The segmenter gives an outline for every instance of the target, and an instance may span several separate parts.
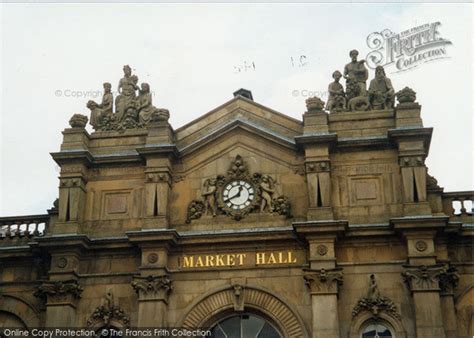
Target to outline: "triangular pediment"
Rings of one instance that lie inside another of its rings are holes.
[[[195,120],[176,130],[176,141],[178,149],[183,155],[198,149],[215,139],[237,129],[241,129],[258,135],[286,147],[295,147],[294,137],[303,133],[303,122],[278,112],[240,96],[238,96]]]

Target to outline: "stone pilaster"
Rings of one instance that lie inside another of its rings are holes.
[[[442,266],[436,265],[427,266],[423,265],[421,266],[407,266],[405,271],[402,274],[402,278],[410,290],[414,301],[415,309],[416,334],[417,338],[421,338],[438,337],[442,338],[446,337],[444,329],[439,291],[439,278],[443,270]]]
[[[174,134],[170,125],[166,121],[156,122],[148,124],[148,133],[145,146],[137,149],[140,155],[146,160],[145,179],[145,193],[144,197],[145,213],[145,217],[142,228],[147,229],[168,228],[169,222],[169,204],[172,182],[173,160],[178,152],[174,143]]]
[[[45,299],[46,309],[46,327],[76,327],[76,311],[77,303],[81,296],[83,290],[77,280],[65,280],[63,281],[46,281],[38,287],[35,296]]]
[[[344,235],[348,225],[346,221],[309,221],[307,222],[294,222],[293,226],[298,236],[304,238],[307,242],[309,246],[309,258],[310,268],[304,271],[304,278],[311,294],[312,306],[312,326],[313,338],[340,338],[338,307],[338,292],[343,280],[342,269],[337,268],[335,250],[335,245],[337,238]]]
[[[304,276],[306,283],[310,290],[312,303],[313,338],[340,338],[338,311],[338,288],[342,285],[343,281],[342,269],[320,269],[318,270],[306,270]]]
[[[150,275],[145,277],[139,276],[135,277],[132,282],[132,286],[138,294],[139,307],[138,320],[138,327],[145,327],[149,326],[164,327],[166,326],[166,313],[169,294],[172,289],[172,282],[168,275],[162,275],[154,276]]]
[[[78,127],[68,128],[63,131],[63,141],[60,152],[51,153],[52,157],[61,168],[59,189],[58,216],[58,220],[55,227],[50,229],[50,233],[79,233],[81,224],[84,218],[84,208],[85,208],[87,176],[88,168],[92,162],[92,156],[89,152],[89,135],[83,126],[82,128]]]
[[[432,132],[432,128],[412,127],[408,128],[390,129],[388,135],[398,146],[399,163],[400,167],[402,182],[402,194],[404,206],[404,215],[408,216],[417,215],[431,215],[432,213],[427,196],[427,169],[425,165],[425,159],[429,151]]]
[[[296,142],[304,148],[305,154],[305,169],[309,203],[308,213],[307,216],[308,220],[329,220],[333,219],[333,215],[331,199],[332,198],[331,189],[330,160],[329,153],[331,144],[337,139],[337,135],[333,133],[329,133],[328,120],[328,113],[323,110],[324,102],[318,98],[309,98],[306,102],[308,111],[303,114],[303,135],[295,137]]]
[[[170,248],[177,244],[178,238],[178,234],[173,230],[161,229],[163,230],[154,230],[131,232],[127,233],[129,240],[140,248],[141,252],[141,257],[140,274],[134,277],[131,285],[138,295],[138,327],[166,327],[168,323],[167,319],[168,299],[172,290],[172,282],[168,267],[168,255]]]
[[[441,301],[442,314],[443,318],[443,322],[447,338],[453,338],[457,337],[457,322],[455,305],[454,296],[454,290],[458,284],[459,278],[456,267],[452,265],[446,264],[444,268],[439,277],[439,282]]]
[[[439,282],[441,275],[445,273],[443,265],[437,263],[437,258],[435,244],[436,235],[446,227],[447,217],[431,217],[407,217],[390,220],[395,230],[401,231],[407,242],[408,256],[408,265],[405,266],[406,270],[402,273],[402,277],[412,295],[415,313],[416,333],[418,338],[438,337],[442,338],[446,337],[443,319],[441,303]]]

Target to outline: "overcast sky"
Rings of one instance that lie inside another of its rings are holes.
[[[100,102],[103,81],[111,82],[115,91],[124,65],[129,63],[140,82],[148,82],[154,94],[154,106],[170,109],[172,127],[178,128],[232,98],[232,93],[242,87],[252,90],[255,101],[300,120],[305,108],[305,100],[311,92],[324,96],[333,71],[344,67],[349,60],[348,52],[355,47],[363,58],[371,51],[366,42],[368,34],[386,29],[398,33],[426,23],[440,22],[439,32],[441,37],[452,42],[446,49],[448,58],[425,63],[409,71],[400,73],[393,67],[385,68],[396,90],[408,86],[417,91],[425,127],[435,127],[427,164],[430,172],[447,191],[473,190],[473,83],[472,26],[473,8],[470,4],[221,4],[2,4],[1,9],[1,98],[0,216],[44,213],[58,195],[58,168],[48,153],[58,151],[62,138],[61,131],[67,127],[70,116],[75,113],[90,114],[85,105],[90,98]],[[369,79],[374,77],[371,69]]]

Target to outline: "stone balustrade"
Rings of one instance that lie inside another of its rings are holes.
[[[445,214],[449,216],[451,221],[459,221],[463,223],[473,224],[473,212],[474,208],[473,204],[474,196],[474,191],[462,191],[460,192],[447,192],[442,194],[443,202],[443,207]]]
[[[16,238],[29,238],[41,236],[44,236],[47,232],[49,221],[49,214],[44,214],[42,215],[14,216],[12,217],[0,217],[0,240],[6,240]]]

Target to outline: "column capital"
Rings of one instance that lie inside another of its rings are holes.
[[[440,291],[439,285],[439,281],[440,277],[444,272],[445,270],[442,265],[437,264],[428,266],[427,265],[413,266],[405,266],[406,270],[401,274],[404,282],[412,292]]]
[[[341,268],[336,268],[334,269],[304,270],[304,278],[307,285],[310,289],[311,295],[324,295],[333,294],[337,295],[339,287],[343,284],[343,274]]]
[[[149,301],[151,300],[156,301],[156,300],[165,302],[167,305],[169,294],[172,289],[172,281],[169,277],[169,275],[164,275],[154,276],[150,275],[145,277],[139,276],[134,277],[131,285],[137,293],[139,297],[139,301]]]
[[[76,307],[77,300],[81,298],[81,294],[83,289],[76,280],[69,280],[61,281],[45,281],[39,286],[37,290],[34,294],[37,297],[45,299],[47,306],[62,306],[67,305],[72,307]]]

